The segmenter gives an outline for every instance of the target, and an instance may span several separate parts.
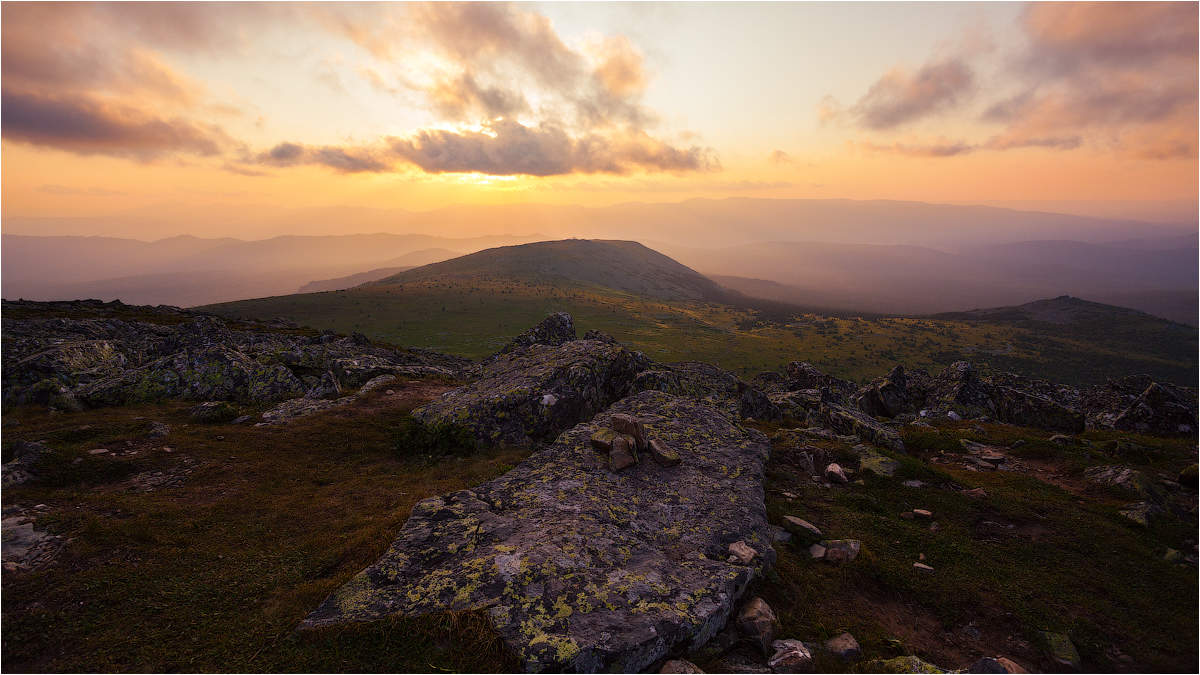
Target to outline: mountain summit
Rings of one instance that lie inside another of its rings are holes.
[[[568,239],[494,248],[405,271],[375,282],[379,286],[431,281],[504,278],[543,282],[567,281],[600,286],[663,300],[719,300],[728,294],[717,283],[675,260],[634,241]]]

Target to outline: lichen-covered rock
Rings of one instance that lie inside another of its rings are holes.
[[[560,312],[549,315],[536,325],[516,337],[497,352],[497,356],[522,350],[534,345],[557,346],[576,339],[576,332],[571,315],[565,312]]]
[[[308,394],[314,397],[337,396],[341,387],[353,388],[380,375],[454,376],[464,371],[466,360],[417,349],[401,350],[374,345],[361,337],[339,337],[329,332],[316,337],[277,331],[288,326],[258,322],[254,330],[233,330],[223,319],[178,309],[141,307],[137,313],[165,323],[108,318],[3,319],[3,394],[5,404],[41,404],[65,410],[177,398],[194,400],[277,401]],[[85,312],[99,316],[125,305],[81,301],[69,303],[19,303],[24,310]]]
[[[630,436],[623,434],[619,434],[613,440],[612,447],[609,453],[609,467],[612,472],[619,472],[638,463],[638,456],[636,446],[636,441]]]
[[[629,392],[631,381],[650,364],[645,356],[620,345],[590,340],[575,340],[556,346],[534,344],[518,351],[496,357],[483,367],[479,378],[414,411],[415,418],[430,426],[447,425],[463,429],[472,436],[480,447],[551,440],[561,431],[582,420],[586,420]]]
[[[780,417],[780,410],[765,393],[729,372],[711,364],[699,362],[682,362],[658,366],[639,374],[632,385],[632,391],[657,390],[676,395],[695,398],[721,410],[734,419],[749,418],[763,420],[774,420]]]
[[[894,450],[903,452],[905,447],[898,433],[893,429],[884,425],[860,411],[831,403],[822,403],[818,413],[820,420],[829,428],[838,434],[853,435],[871,443]]]
[[[197,422],[208,423],[218,423],[231,421],[238,416],[238,409],[229,403],[222,401],[208,401],[195,406],[189,410],[190,417]]]
[[[774,673],[803,673],[811,671],[813,665],[811,653],[805,644],[801,641],[788,639],[789,640],[777,640],[772,643],[774,653],[768,660],[767,664]]]
[[[857,388],[853,383],[826,374],[807,362],[790,362],[786,368],[786,388],[792,391],[808,389],[813,389],[825,392],[828,397],[841,404],[848,403]]]
[[[653,439],[649,441],[648,450],[655,462],[662,466],[667,467],[678,465],[681,461],[680,455],[667,443],[659,439]]]
[[[1084,471],[1085,478],[1092,483],[1113,487],[1123,490],[1145,501],[1160,504],[1165,500],[1166,496],[1165,492],[1142,472],[1128,467],[1116,465],[1093,466]]]
[[[22,484],[36,477],[36,464],[45,456],[51,454],[53,450],[41,443],[20,440],[15,443],[13,450],[14,456],[12,460],[4,464],[2,468],[2,486],[6,488]]]
[[[1112,427],[1118,430],[1167,435],[1189,433],[1195,432],[1197,428],[1197,400],[1195,393],[1181,388],[1159,383],[1151,383],[1130,405],[1113,420]]]
[[[1024,426],[1074,433],[1082,432],[1085,427],[1085,416],[1081,411],[1070,408],[1044,396],[1004,386],[998,386],[993,389],[993,407],[996,419],[1002,422]]]
[[[481,486],[420,502],[384,557],[328,598],[302,625],[309,627],[453,609],[486,608],[499,633],[531,670],[637,672],[676,650],[701,646],[721,628],[749,582],[775,559],[763,503],[762,482],[769,449],[764,435],[740,427],[712,408],[660,392],[644,392],[618,402],[590,422],[575,426],[505,475]],[[668,441],[685,459],[680,466],[667,469],[646,461],[617,475],[607,470],[607,458],[589,445],[594,431],[609,426],[612,413],[637,415],[650,436]],[[726,562],[728,545],[741,539],[760,553],[749,567]]]

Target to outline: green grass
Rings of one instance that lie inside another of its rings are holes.
[[[524,451],[512,450],[433,459],[422,449],[397,448],[397,435],[417,397],[391,407],[378,403],[373,411],[337,410],[276,429],[189,423],[184,404],[119,408],[58,415],[30,409],[5,410],[5,420],[22,422],[4,431],[6,447],[20,438],[44,440],[63,456],[45,467],[48,482],[4,490],[5,504],[49,505],[37,526],[73,539],[52,566],[32,573],[5,573],[3,600],[3,668],[15,671],[367,671],[512,670],[513,662],[480,614],[458,613],[298,633],[294,627],[333,590],[380,556],[419,499],[475,485],[505,472],[523,457]],[[198,463],[184,484],[143,494],[126,488],[135,473],[177,470],[184,458]],[[140,416],[165,421],[173,427],[168,439],[146,440]],[[137,456],[113,457],[87,455],[88,448],[125,446],[117,439],[132,439]]]
[[[291,295],[214,305],[202,308],[227,317],[268,318],[282,315],[300,324],[342,332],[359,331],[376,340],[398,345],[427,348],[474,358],[485,357],[553,311],[570,311],[580,332],[600,329],[662,361],[700,360],[716,364],[745,376],[780,368],[790,361],[805,360],[834,375],[859,382],[882,375],[896,363],[935,371],[956,360],[968,360],[1032,376],[1074,384],[1101,383],[1107,378],[1143,372],[1167,381],[1192,385],[1197,378],[1196,329],[1150,321],[1140,342],[1129,339],[1130,326],[1111,340],[1105,331],[1055,333],[1056,326],[922,318],[830,316],[700,302],[665,302],[590,285],[482,279],[414,282],[400,286],[370,286],[334,292]]]
[[[891,479],[866,474],[862,485],[830,489],[818,487],[788,462],[788,453],[776,451],[768,468],[768,514],[780,526],[786,513],[815,523],[827,537],[862,540],[864,552],[852,565],[836,566],[811,561],[803,544],[780,544],[777,570],[759,589],[781,618],[783,636],[824,640],[848,629],[874,658],[913,653],[945,668],[964,668],[980,656],[1008,655],[1029,668],[1055,670],[1042,654],[1040,631],[1067,632],[1078,647],[1087,669],[1111,670],[1120,666],[1111,657],[1113,647],[1133,658],[1138,671],[1193,671],[1197,664],[1197,579],[1194,567],[1169,564],[1161,559],[1167,547],[1191,550],[1184,542],[1195,541],[1195,520],[1166,519],[1144,531],[1115,513],[1130,497],[1094,489],[1078,495],[1024,474],[1005,472],[974,472],[948,465],[929,465],[915,457],[896,457],[926,470],[923,476],[910,467]],[[911,451],[926,459],[941,451],[958,451],[957,439],[963,436],[1005,445],[1021,437],[1029,447],[1046,439],[1040,431],[990,424],[981,435],[964,423],[928,430],[909,429],[904,437]],[[1174,471],[1195,460],[1194,440],[1136,438],[1158,450],[1154,461],[1140,469]],[[928,521],[902,519],[900,513],[916,508],[932,510],[939,529],[933,532]],[[1069,472],[1079,450],[1058,448],[1054,461]],[[818,670],[844,671],[848,666],[820,656]],[[1110,463],[1114,458],[1094,449],[1085,465]],[[987,498],[972,498],[950,488],[985,488]],[[929,575],[912,569],[922,553],[935,571]],[[926,488],[904,487],[900,481],[913,476],[927,482]],[[783,490],[799,496],[794,502],[782,497]],[[967,637],[967,630],[979,631],[979,639]],[[1087,434],[1099,443],[1108,435]]]

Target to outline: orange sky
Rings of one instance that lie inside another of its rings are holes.
[[[344,206],[422,210],[460,203],[571,203],[589,205],[731,196],[877,199],[1054,205],[1060,210],[1157,219],[1195,217],[1197,193],[1197,4],[805,4],[251,5],[49,5],[3,4],[3,215],[7,233],[23,218],[103,216],[162,210],[162,235],[177,234],[172,213],[203,208],[216,220],[236,210]]]

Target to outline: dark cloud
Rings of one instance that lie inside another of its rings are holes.
[[[219,128],[197,124],[181,118],[161,118],[121,104],[82,96],[66,96],[54,97],[4,88],[2,95],[2,132],[4,139],[60,149],[79,154],[101,154],[146,160],[169,154],[216,155],[233,142]]]
[[[643,133],[629,132],[604,136],[594,134],[574,138],[560,127],[545,123],[535,127],[528,127],[514,121],[500,121],[488,126],[487,132],[432,130],[422,131],[408,138],[392,139],[392,151],[401,158],[429,173],[472,172],[496,175],[520,175],[543,176],[577,173],[601,173],[624,174],[637,170],[678,172],[715,169],[718,165],[710,150],[698,147],[684,149],[676,148]]]
[[[283,142],[253,158],[253,162],[262,165],[278,167],[291,167],[303,165],[313,165],[324,166],[341,173],[384,172],[391,170],[391,164],[381,152],[367,148],[343,148],[335,146],[307,146],[295,143]]]
[[[498,117],[509,117],[529,111],[529,105],[521,93],[504,89],[500,87],[485,87],[480,85],[473,76],[465,73],[455,78],[438,82],[427,92],[436,111],[444,117],[455,121],[475,118],[476,114],[483,114],[486,119],[494,119]]]
[[[914,121],[949,108],[964,99],[974,86],[974,79],[971,69],[965,64],[954,58],[927,64],[913,74],[899,68],[887,73],[873,84],[862,98],[847,112],[858,125],[871,129],[887,129]]]

